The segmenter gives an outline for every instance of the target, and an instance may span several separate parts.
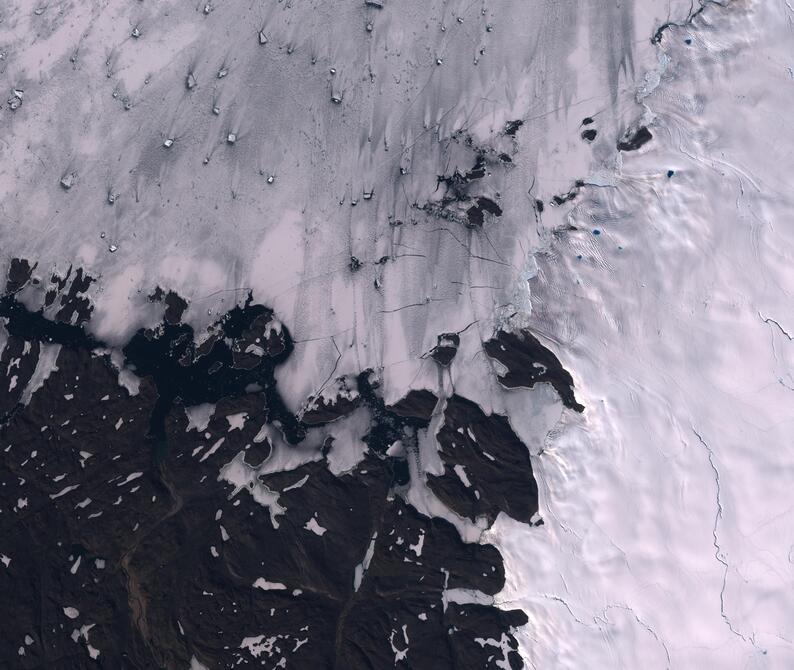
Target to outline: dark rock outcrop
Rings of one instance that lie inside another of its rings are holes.
[[[407,395],[396,403],[387,407],[389,411],[400,417],[416,420],[421,425],[425,425],[429,422],[437,403],[438,399],[433,393],[425,389],[417,390],[415,389],[410,391]]]
[[[499,376],[500,383],[508,388],[531,388],[537,383],[549,383],[556,390],[565,406],[578,412],[584,411],[584,406],[577,402],[574,393],[573,379],[569,372],[563,368],[558,358],[528,331],[524,330],[517,333],[499,331],[494,338],[482,344],[488,355],[498,361],[507,368],[507,372]]]
[[[458,395],[448,399],[444,413],[444,423],[437,435],[445,471],[441,476],[428,476],[428,483],[432,491],[451,508],[459,514],[474,520],[481,515],[493,521],[500,511],[520,521],[528,522],[538,510],[537,486],[533,474],[528,450],[512,430],[506,417],[496,414],[486,415],[478,405]]]
[[[642,126],[634,130],[629,131],[617,144],[617,149],[620,151],[633,151],[640,148],[651,140],[653,136],[647,127]]]
[[[495,595],[505,584],[501,557],[493,546],[465,543],[447,520],[425,517],[394,493],[408,475],[404,460],[385,455],[388,445],[426,427],[438,400],[432,392],[418,389],[388,408],[379,396],[377,378],[368,370],[355,377],[355,389],[372,416],[368,455],[350,471],[336,477],[325,464],[326,446],[281,472],[261,470],[276,449],[288,463],[307,426],[288,412],[280,398],[272,370],[292,349],[289,334],[266,308],[247,301],[213,325],[210,337],[197,347],[190,327],[165,319],[158,329],[136,333],[123,352],[140,379],[138,393],[131,396],[99,343],[76,324],[55,322],[27,309],[8,293],[0,302],[8,338],[2,360],[17,359],[19,389],[25,388],[43,343],[61,344],[54,369],[25,406],[11,395],[12,410],[0,416],[0,609],[11,612],[0,638],[0,656],[19,668],[161,668],[185,670],[193,658],[212,668],[252,666],[358,670],[383,667],[470,670],[522,666],[512,629],[527,622],[525,614],[485,605],[446,603],[446,589],[464,588]],[[499,509],[526,518],[532,498],[505,483],[532,476],[504,417],[486,416],[474,404],[457,397],[448,402],[441,448],[449,462],[486,464],[471,480],[482,493],[482,513],[491,516]],[[207,424],[199,429],[190,423],[184,407],[201,403],[216,404]],[[470,502],[456,502],[440,484],[439,489],[454,509],[465,509]],[[504,468],[500,492],[495,484],[497,468]],[[508,648],[478,640],[508,640]],[[460,426],[465,426],[465,444],[458,446]]]
[[[436,362],[445,367],[449,366],[457,353],[460,342],[460,337],[458,333],[444,333],[438,336],[437,345],[430,351],[430,355]]]

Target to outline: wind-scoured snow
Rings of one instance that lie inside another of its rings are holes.
[[[156,284],[170,287],[190,302],[185,319],[201,327],[253,289],[256,299],[274,308],[299,343],[280,377],[288,401],[296,407],[318,387],[341,351],[338,374],[384,364],[387,385],[403,386],[416,370],[401,363],[431,349],[439,333],[457,331],[478,318],[485,338],[497,306],[527,301],[524,281],[528,255],[537,244],[535,201],[567,192],[635,115],[632,76],[655,52],[639,42],[667,17],[648,3],[595,2],[586,7],[572,0],[546,5],[513,0],[496,4],[461,2],[387,3],[379,10],[362,3],[220,3],[208,13],[185,3],[80,3],[62,11],[53,5],[35,13],[24,2],[11,3],[0,29],[6,79],[25,94],[17,110],[5,109],[0,177],[1,222],[5,253],[36,258],[42,266],[64,267],[76,262],[99,279],[89,291],[96,308],[90,326],[106,342],[121,344],[143,323],[155,324],[160,316],[146,298]],[[470,170],[480,148],[495,160],[475,190],[498,202],[505,215],[486,234],[428,214],[441,196],[436,177]],[[603,142],[587,144],[580,137],[582,117],[595,115]],[[504,134],[507,122],[524,122],[515,135]],[[361,271],[350,274],[350,257],[361,259]],[[509,165],[495,159],[500,152],[514,157]],[[74,173],[68,189],[59,180]]]

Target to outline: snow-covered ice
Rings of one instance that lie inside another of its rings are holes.
[[[411,389],[432,389],[442,406],[454,392],[472,399],[487,413],[503,414],[529,450],[540,491],[540,524],[461,519],[432,494],[424,479],[444,470],[433,439],[440,425],[438,410],[415,445],[395,441],[392,454],[407,454],[411,483],[401,494],[422,513],[448,518],[467,541],[493,541],[506,558],[507,586],[494,602],[524,609],[531,618],[520,634],[522,656],[534,668],[794,667],[794,521],[789,492],[793,471],[794,377],[792,131],[789,111],[794,105],[794,10],[787,0],[648,0],[530,3],[523,0],[367,2],[159,3],[89,2],[32,9],[25,0],[10,0],[0,22],[0,67],[7,85],[0,138],[0,270],[14,257],[33,258],[42,277],[78,265],[97,280],[86,290],[95,311],[87,326],[105,346],[129,395],[139,394],[141,382],[117,350],[140,326],[157,327],[163,311],[147,297],[159,285],[183,295],[198,342],[209,337],[205,328],[251,293],[291,331],[296,351],[276,372],[279,391],[291,413],[333,396],[329,382],[375,368],[385,403],[395,403]],[[272,447],[265,464],[252,469],[239,452],[218,476],[266,508],[275,529],[288,510],[258,477],[319,460],[317,445],[333,435],[330,470],[340,476],[362,461],[370,415],[362,407],[331,425],[312,429],[306,444],[294,447],[270,424],[252,441]],[[506,369],[481,351],[497,327],[531,329],[573,375],[584,414],[563,409],[550,387],[507,390],[496,380]],[[442,201],[445,185],[476,169],[485,166],[471,193],[491,203],[472,225],[466,203]],[[60,346],[46,343],[21,398],[26,405],[56,369]],[[247,415],[228,414],[228,433],[193,452],[200,464],[244,432]],[[461,340],[454,364],[441,371],[429,355],[442,333],[456,333]],[[279,639],[256,634],[239,644],[255,658],[274,655]],[[207,429],[216,406],[185,407],[189,431]],[[33,312],[43,306],[44,286],[29,284],[16,297]],[[404,627],[390,638],[396,661],[411,659]],[[358,590],[373,557],[376,535],[357,566],[353,587]],[[449,602],[485,602],[478,592],[448,589]],[[87,624],[74,632],[95,659]],[[48,496],[53,505],[79,487],[69,484]],[[458,464],[453,471],[467,489],[474,474]],[[302,527],[321,537],[326,529],[313,517]],[[505,639],[478,638],[481,646],[503,647]],[[16,370],[5,393],[19,392]],[[0,352],[8,338],[0,320]],[[424,537],[411,547],[420,559]]]

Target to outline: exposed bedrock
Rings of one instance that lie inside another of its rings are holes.
[[[531,388],[538,383],[549,383],[556,390],[565,406],[578,412],[584,412],[584,406],[577,402],[574,393],[574,383],[571,374],[563,368],[557,356],[542,344],[536,337],[526,330],[518,332],[499,331],[494,338],[484,343],[483,347],[487,354],[504,366],[505,371],[499,374],[498,378],[501,384],[508,388]]]
[[[503,416],[483,412],[475,403],[456,395],[446,399],[427,389],[415,389],[386,406],[376,370],[333,379],[294,416],[281,401],[273,372],[293,350],[289,333],[270,310],[249,300],[228,312],[199,337],[178,319],[185,307],[177,294],[161,289],[152,294],[154,303],[166,303],[161,325],[137,332],[121,352],[111,352],[76,323],[58,323],[46,306],[34,312],[16,298],[32,279],[32,266],[17,262],[0,305],[3,328],[0,383],[20,389],[3,395],[0,490],[0,601],[5,611],[13,611],[0,644],[0,658],[14,658],[19,668],[187,668],[193,658],[213,669],[251,664],[273,667],[359,669],[377,667],[460,669],[523,667],[512,631],[527,620],[523,612],[498,610],[490,599],[504,587],[504,568],[498,551],[490,545],[465,543],[452,523],[420,513],[402,498],[410,479],[405,453],[395,455],[394,446],[441,419],[436,439],[446,471],[426,482],[446,507],[463,517],[493,520],[500,511],[527,522],[537,510],[537,493],[528,452]],[[327,430],[363,410],[367,419],[357,436],[367,448],[354,466],[334,473],[327,459],[350,446]],[[63,281],[58,295],[79,295],[84,275],[78,269]]]

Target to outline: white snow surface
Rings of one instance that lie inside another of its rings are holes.
[[[542,528],[527,528],[502,517],[487,535],[505,554],[509,586],[496,600],[524,608],[532,619],[521,635],[522,652],[536,667],[794,668],[794,522],[790,492],[794,463],[791,434],[794,427],[792,313],[794,233],[789,179],[794,163],[791,147],[794,51],[790,48],[794,13],[786,2],[733,2],[724,8],[710,4],[690,28],[671,28],[661,44],[670,61],[655,90],[643,100],[657,141],[636,154],[625,154],[614,170],[615,187],[590,189],[568,218],[581,230],[556,238],[549,234],[532,284],[532,325],[552,345],[577,379],[579,398],[588,408],[583,418],[566,413],[533,463],[541,490]]]
[[[284,590],[287,588],[283,583],[277,582],[270,582],[262,578],[258,578],[253,585],[255,588],[259,588],[265,590]]]
[[[440,332],[460,329],[478,318],[487,337],[498,305],[529,302],[523,277],[529,252],[538,245],[532,201],[566,191],[636,114],[632,74],[655,60],[655,49],[638,44],[674,9],[639,0],[617,6],[613,1],[536,3],[505,0],[499,4],[413,0],[374,10],[363,3],[285,2],[221,3],[205,16],[197,5],[171,0],[153,3],[90,0],[33,12],[24,0],[10,0],[0,27],[6,81],[24,92],[24,103],[15,111],[6,108],[0,134],[0,222],[5,262],[13,255],[35,258],[41,273],[78,263],[99,280],[88,291],[96,306],[90,327],[108,344],[121,344],[141,325],[154,325],[162,315],[146,298],[156,284],[175,290],[191,302],[185,317],[199,330],[252,290],[256,299],[273,307],[299,344],[279,375],[280,388],[293,412],[326,380],[340,351],[337,375],[383,365],[385,389],[404,388],[415,373],[416,358],[431,347]],[[414,206],[438,201],[437,176],[473,167],[476,147],[512,154],[513,140],[502,135],[506,120],[525,120],[516,142],[522,148],[510,169],[495,163],[475,190],[498,200],[506,213],[485,235],[429,215]],[[605,145],[586,145],[579,137],[581,118],[596,114]],[[348,267],[353,254],[364,263],[354,275]],[[143,26],[141,38],[130,38],[130,26]],[[72,186],[63,189],[61,178],[76,173]],[[184,81],[191,72],[198,83],[188,91]]]
[[[207,428],[214,414],[216,407],[215,403],[204,403],[194,406],[184,407],[188,421],[188,425],[186,431],[194,430],[201,432]]]
[[[23,404],[28,404],[34,393],[42,387],[52,372],[57,371],[56,361],[61,349],[61,345],[41,343],[39,357],[33,374],[25,389],[20,400]],[[2,352],[2,348],[0,348],[0,353]]]
[[[90,327],[111,347],[162,318],[145,297],[159,284],[189,299],[186,318],[200,331],[252,289],[255,299],[272,307],[296,340],[295,352],[277,372],[279,389],[294,412],[331,377],[380,367],[386,403],[395,402],[410,388],[428,388],[446,398],[453,390],[503,415],[529,447],[540,489],[542,526],[528,527],[501,517],[482,539],[496,543],[505,556],[508,585],[495,601],[527,610],[531,622],[520,631],[521,653],[535,668],[794,668],[794,528],[789,491],[794,471],[791,437],[794,418],[793,205],[789,180],[794,170],[790,109],[794,108],[794,8],[785,0],[701,0],[706,9],[687,25],[687,0],[559,0],[547,3],[408,0],[372,10],[359,3],[286,2],[220,3],[206,16],[193,3],[110,0],[48,5],[35,14],[27,0],[9,0],[0,23],[3,74],[10,87],[25,91],[20,109],[0,108],[0,270],[15,255],[38,261],[41,276],[77,263],[99,280],[88,290],[96,308]],[[497,324],[532,327],[574,376],[585,415],[564,414],[548,387],[503,393],[480,346]],[[437,203],[436,176],[471,169],[475,152],[463,141],[467,133],[475,146],[513,155],[510,168],[492,164],[476,190],[499,202],[505,215],[476,232],[412,206]],[[276,494],[253,483],[257,472],[237,457],[220,474],[269,509],[274,525],[283,511]],[[421,438],[408,497],[421,511],[451,516],[413,475],[437,467],[428,436]],[[440,334],[470,327],[450,371],[441,375],[425,355]],[[655,138],[638,152],[617,154],[614,141],[640,120]],[[289,469],[310,456],[289,460],[272,434],[274,452],[264,471]],[[586,183],[574,203],[549,208],[550,197],[567,192],[578,178]],[[583,116],[593,116],[600,135],[589,145],[579,137]],[[451,518],[467,540],[479,537],[480,526]],[[500,135],[506,121],[524,120],[514,140]],[[657,46],[649,38],[665,21],[674,21]],[[31,288],[23,297],[34,308],[43,296]],[[262,636],[242,641],[258,657]],[[364,262],[358,273],[348,270],[351,255]],[[533,207],[536,197],[548,204],[540,218]],[[129,39],[134,25],[144,26],[140,39]],[[59,183],[74,172],[70,189]],[[198,84],[186,90],[188,72]]]

